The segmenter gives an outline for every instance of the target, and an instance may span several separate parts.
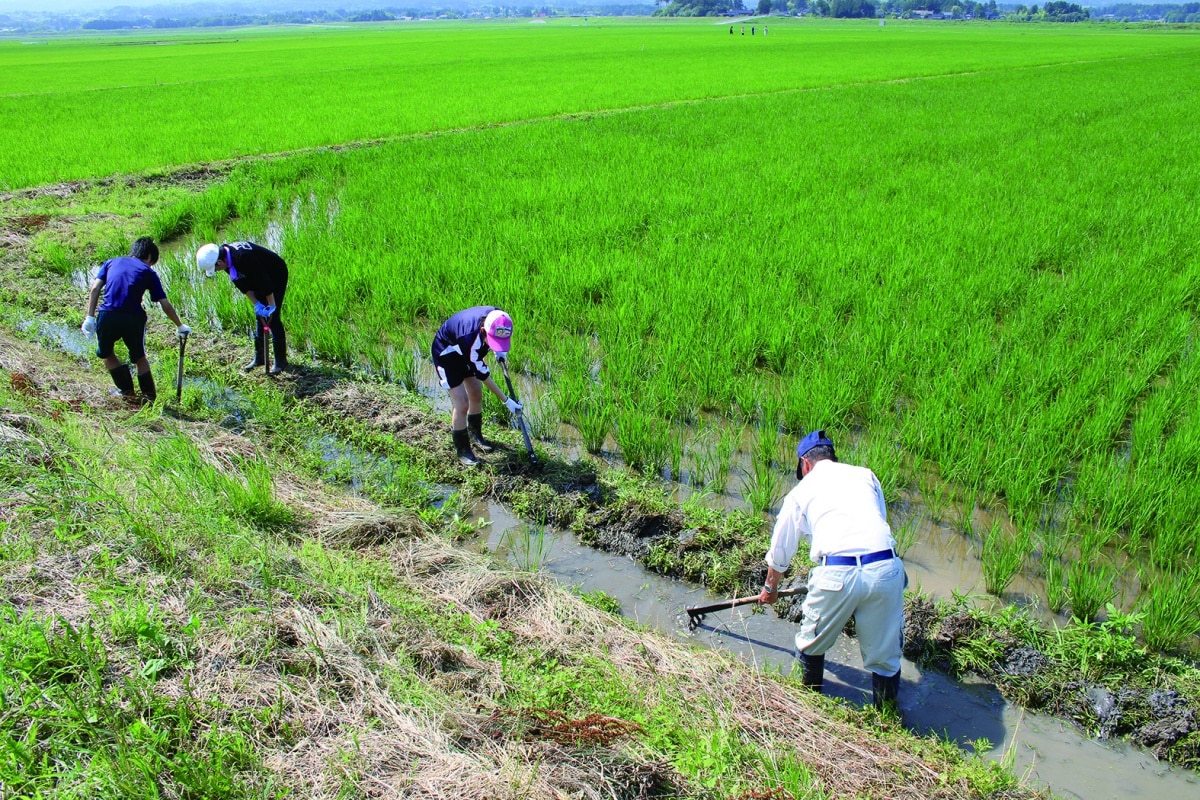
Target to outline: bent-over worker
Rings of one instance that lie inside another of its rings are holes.
[[[270,374],[277,374],[289,369],[285,330],[281,319],[282,307],[288,284],[288,268],[283,258],[270,249],[248,241],[239,241],[217,245],[210,243],[202,245],[196,253],[196,264],[211,278],[217,270],[228,273],[231,281],[254,305],[256,317],[267,320],[271,333],[275,361]],[[264,364],[265,350],[261,325],[255,325],[255,355],[243,369],[250,371]]]
[[[442,323],[434,337],[431,349],[433,363],[441,385],[448,390],[453,405],[451,430],[453,443],[461,463],[470,466],[478,465],[479,460],[472,450],[471,438],[485,454],[493,449],[493,444],[484,438],[482,432],[482,386],[486,386],[513,414],[522,409],[521,403],[507,396],[496,384],[484,359],[490,350],[500,360],[506,359],[511,345],[512,320],[504,310],[490,306],[478,306],[459,311]]]
[[[766,604],[775,602],[781,579],[804,538],[810,542],[810,557],[816,565],[810,573],[801,626],[796,641],[805,684],[819,692],[823,686],[824,654],[832,647],[848,620],[853,616],[865,668],[871,672],[873,701],[877,707],[895,704],[899,688],[903,634],[903,591],[907,580],[886,515],[886,506],[880,483],[871,469],[837,462],[832,440],[819,430],[807,434],[798,445],[797,482],[783,502],[765,559],[769,570],[758,602]]]

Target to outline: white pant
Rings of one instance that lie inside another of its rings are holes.
[[[846,623],[853,615],[865,668],[876,674],[889,677],[899,672],[903,638],[903,591],[908,581],[901,560],[895,558],[860,566],[815,566],[809,576],[808,593],[803,605],[803,620],[795,641],[798,651],[808,655],[822,655],[832,647]]]

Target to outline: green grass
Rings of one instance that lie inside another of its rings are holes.
[[[1095,28],[1047,29],[1032,37],[1007,25],[931,26],[895,24],[883,29],[858,21],[816,25],[778,19],[770,37],[748,42],[705,20],[607,20],[585,27],[568,18],[533,26],[527,20],[324,28],[161,31],[113,36],[53,37],[34,47],[15,39],[0,39],[0,133],[7,144],[0,156],[0,187],[12,188],[266,153],[618,108],[965,72],[1002,70],[1193,49],[1188,33],[1108,34]]]

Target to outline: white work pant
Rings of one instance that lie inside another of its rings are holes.
[[[815,566],[809,576],[808,593],[803,605],[803,622],[795,640],[798,651],[808,655],[823,655],[833,646],[846,623],[853,616],[865,668],[878,675],[891,677],[899,671],[903,639],[903,593],[907,580],[901,559],[895,558],[860,566]]]

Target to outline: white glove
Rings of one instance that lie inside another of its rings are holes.
[[[521,411],[523,407],[518,401],[510,397],[505,400],[505,407],[512,413],[517,413]]]
[[[185,337],[191,333],[190,327],[186,325],[180,325],[177,329],[177,335],[181,338]]]
[[[87,316],[81,326],[81,331],[87,336],[92,336],[96,333],[97,320],[95,316]]]

